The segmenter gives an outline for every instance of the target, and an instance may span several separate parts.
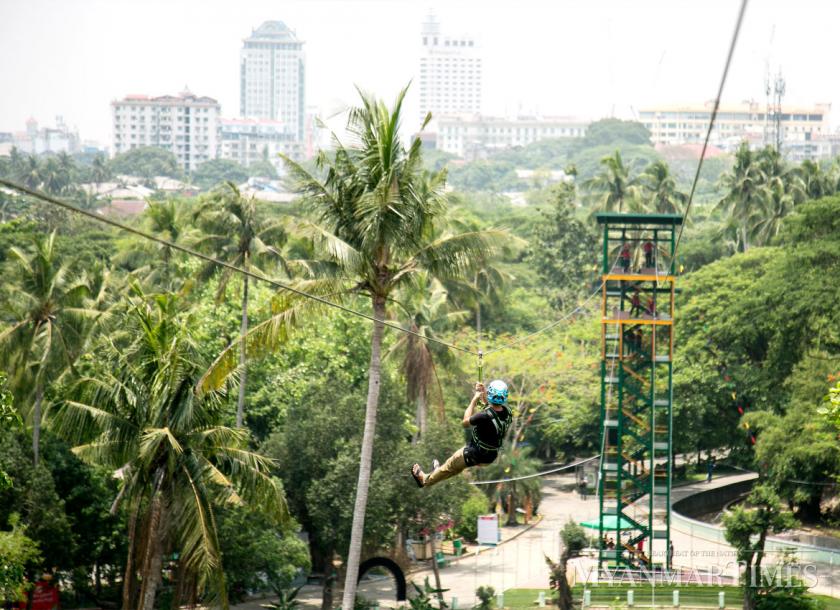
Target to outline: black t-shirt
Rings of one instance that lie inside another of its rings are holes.
[[[493,447],[501,447],[504,435],[511,422],[511,414],[507,406],[500,411],[495,411],[495,415],[502,425],[502,435],[500,439],[499,428],[494,421],[493,407],[489,407],[471,416],[469,422],[474,428],[472,437],[465,453],[465,457],[469,465],[492,463],[497,456],[497,451],[481,447],[474,441],[476,437],[482,444]]]

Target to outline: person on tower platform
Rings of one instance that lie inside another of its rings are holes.
[[[641,314],[643,311],[640,294],[638,288],[636,288],[633,293],[631,297],[631,305],[630,314],[632,318],[632,316]]]
[[[649,240],[643,244],[643,249],[645,256],[645,268],[651,268],[655,266],[655,247],[653,243]]]
[[[631,264],[631,249],[629,243],[625,242],[622,247],[620,254],[620,258],[622,262],[622,266],[625,273],[629,273]]]

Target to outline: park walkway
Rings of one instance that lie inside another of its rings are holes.
[[[539,508],[542,520],[533,526],[502,527],[502,544],[476,553],[473,545],[463,557],[440,570],[442,587],[449,590],[445,593],[447,604],[455,597],[459,608],[470,608],[476,603],[475,590],[482,585],[491,586],[498,592],[513,588],[546,588],[550,577],[544,557],[558,558],[560,545],[559,530],[570,519],[578,522],[598,518],[598,496],[590,496],[584,501],[573,490],[575,477],[569,473],[544,477],[542,490],[543,498]],[[711,524],[675,519],[672,528],[672,539],[675,547],[674,564],[677,569],[718,574],[730,581],[734,576],[734,550],[714,535]],[[362,581],[358,592],[370,601],[377,600],[381,607],[395,607],[396,589],[390,576]],[[689,495],[755,477],[752,473],[716,477],[709,483],[703,481],[675,487],[672,492],[672,501],[677,501]],[[824,565],[820,583],[814,588],[814,592],[834,595],[840,593],[839,566],[826,571]],[[570,564],[580,581],[596,571],[595,558],[581,557]],[[315,584],[302,588],[299,598],[307,608],[320,607],[321,588]],[[421,585],[426,577],[434,586],[434,576],[431,569],[418,563],[418,568],[407,575],[407,579]],[[259,610],[263,599],[237,605],[236,610]],[[340,602],[340,590],[336,590],[335,599]]]

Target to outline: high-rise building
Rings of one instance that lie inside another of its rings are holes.
[[[443,34],[438,20],[430,14],[422,25],[419,89],[420,101],[419,105],[421,122],[430,111],[434,118],[447,114],[481,114],[482,62],[475,40],[467,36],[450,37]]]
[[[156,97],[144,95],[130,95],[112,102],[113,126],[113,154],[123,153],[135,148],[148,146],[161,148],[171,151],[184,171],[192,171],[206,161],[217,157],[219,149],[219,129],[220,105],[214,98],[197,96],[186,90],[177,96],[167,95]]]
[[[281,21],[267,21],[257,28],[244,42],[240,55],[240,113],[243,118],[264,119],[281,122],[289,128],[300,142],[304,141],[305,111],[305,61],[302,41],[298,40],[294,31]]]

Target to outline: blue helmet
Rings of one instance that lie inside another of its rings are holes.
[[[503,380],[495,380],[491,382],[487,388],[487,398],[490,403],[498,405],[503,405],[506,403],[508,396],[508,386]]]

